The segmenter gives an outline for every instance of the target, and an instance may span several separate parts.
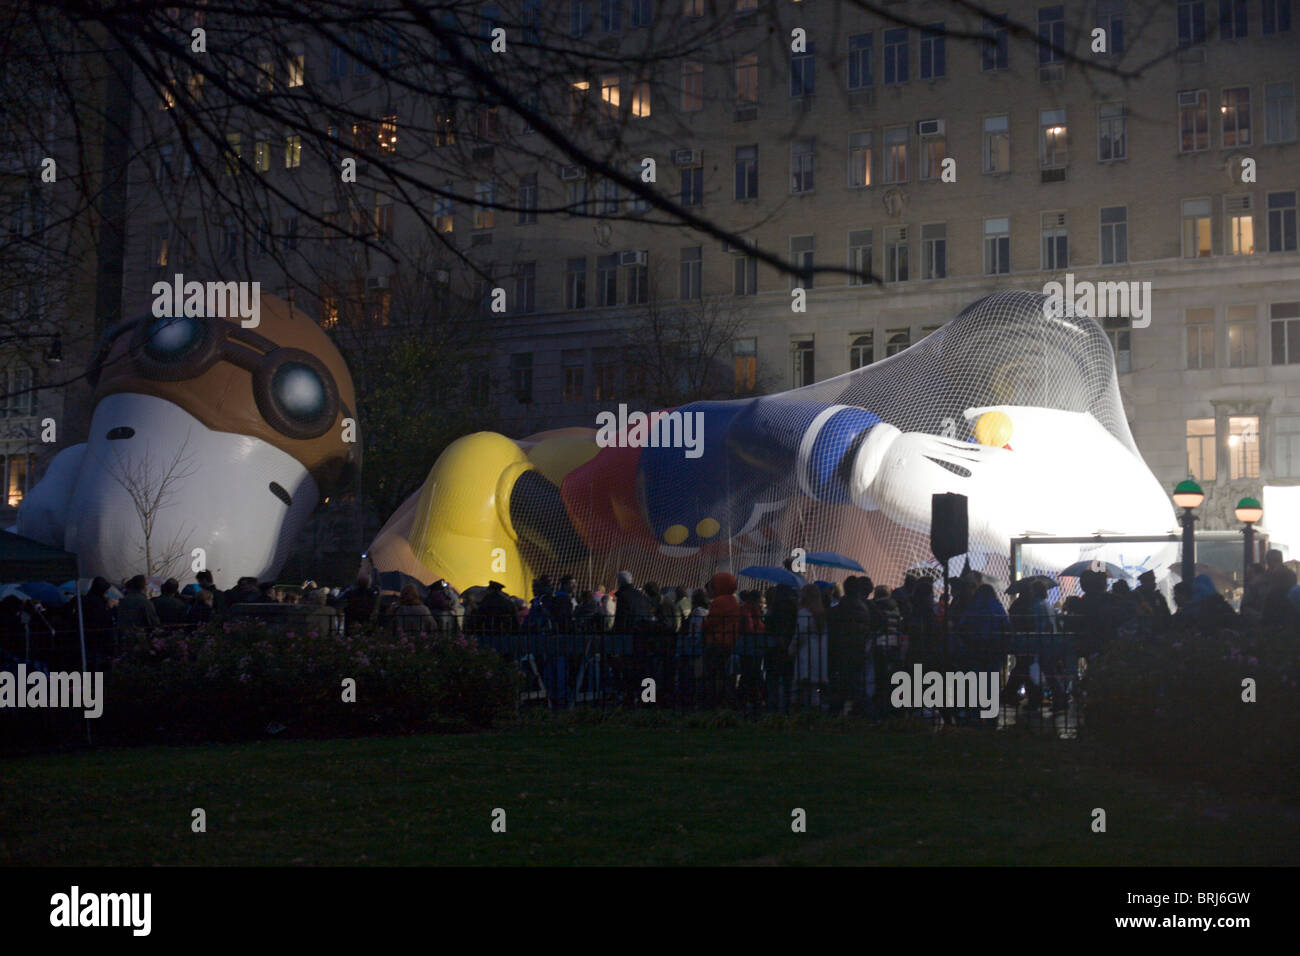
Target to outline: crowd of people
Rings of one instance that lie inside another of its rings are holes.
[[[536,578],[530,601],[507,593],[498,581],[459,593],[443,579],[425,587],[409,580],[400,590],[382,589],[366,574],[344,590],[324,588],[310,580],[293,589],[242,576],[229,590],[218,591],[208,571],[183,588],[170,578],[152,595],[143,574],[127,579],[119,590],[103,577],[94,578],[81,602],[90,668],[105,668],[125,638],[156,628],[193,628],[216,619],[271,615],[267,605],[300,606],[276,612],[341,632],[371,626],[406,634],[470,634],[525,662],[555,703],[573,700],[583,689],[630,700],[648,676],[672,699],[710,704],[754,704],[781,711],[793,704],[841,711],[884,709],[889,688],[887,674],[918,662],[938,669],[1001,669],[1036,702],[1046,694],[1068,694],[1071,665],[1063,642],[1015,643],[1016,635],[1072,637],[1071,654],[1100,654],[1111,640],[1155,634],[1174,626],[1283,626],[1300,633],[1300,586],[1276,549],[1249,573],[1239,611],[1234,610],[1207,575],[1174,586],[1172,611],[1150,571],[1139,576],[1137,588],[1093,570],[1082,573],[1079,593],[1055,605],[1049,598],[1049,579],[1022,581],[1008,607],[992,584],[971,570],[954,579],[950,600],[942,601],[930,574],[909,575],[897,588],[875,583],[867,575],[850,575],[840,585],[822,581],[739,591],[736,576],[720,571],[697,587],[647,581],[638,586],[629,571],[620,572],[612,587],[579,588],[574,575]],[[0,601],[0,653],[11,659],[28,657],[33,632],[74,639],[78,631],[75,600],[53,609],[12,596]],[[571,646],[522,641],[522,636],[572,637]]]

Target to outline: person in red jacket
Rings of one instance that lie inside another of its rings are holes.
[[[735,594],[737,584],[735,576],[727,572],[717,572],[710,581],[711,600],[703,628],[705,659],[705,685],[709,703],[716,705],[729,695],[728,678],[728,667],[732,652],[743,625],[743,620],[738,599]]]

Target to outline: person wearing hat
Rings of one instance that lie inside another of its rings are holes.
[[[1166,599],[1156,586],[1156,578],[1153,570],[1148,569],[1142,572],[1138,577],[1139,586],[1133,593],[1139,603],[1139,607],[1142,612],[1148,614],[1160,622],[1159,627],[1170,617],[1170,611]]]
[[[489,582],[487,591],[481,596],[476,606],[465,619],[465,631],[473,633],[517,633],[519,629],[519,615],[514,601],[506,594],[502,583],[494,580]]]

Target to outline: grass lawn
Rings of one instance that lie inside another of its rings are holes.
[[[81,865],[440,864],[1294,864],[1300,861],[1300,806],[1234,797],[1103,768],[1083,755],[1083,743],[969,731],[940,735],[863,726],[698,728],[560,724],[518,727],[476,734],[123,749],[0,761],[0,863]],[[507,812],[507,833],[490,832],[491,813],[498,806]],[[207,833],[191,833],[191,809],[206,809]],[[791,832],[793,808],[807,811],[807,833]],[[1106,809],[1107,833],[1090,830],[1094,807]]]

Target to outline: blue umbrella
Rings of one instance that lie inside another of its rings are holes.
[[[67,595],[54,585],[43,581],[25,582],[22,587],[30,598],[48,606],[55,607],[60,606],[68,600]]]
[[[1079,577],[1083,572],[1088,570],[1101,571],[1111,577],[1119,579],[1126,579],[1127,575],[1122,568],[1112,563],[1095,560],[1081,560],[1060,571],[1058,576],[1065,577]]]
[[[739,575],[775,584],[783,584],[798,588],[803,586],[806,582],[801,576],[781,566],[750,566],[739,571]]]
[[[804,560],[809,565],[828,567],[865,573],[865,568],[855,560],[837,552],[829,551],[808,553]]]

